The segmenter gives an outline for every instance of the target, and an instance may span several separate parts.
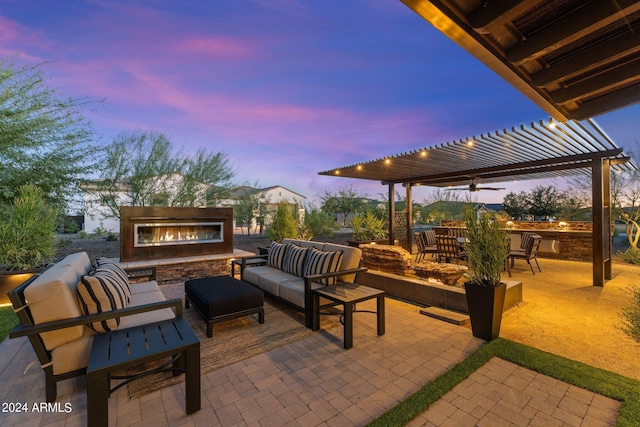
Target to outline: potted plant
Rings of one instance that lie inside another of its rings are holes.
[[[465,284],[466,297],[473,335],[486,340],[491,340],[498,337],[500,329],[506,290],[506,284],[501,281],[501,276],[509,251],[509,243],[507,231],[502,229],[495,212],[477,212],[470,209],[465,212],[464,217],[468,235],[468,241],[465,245],[465,249],[468,259],[468,270],[466,274],[467,280]]]
[[[43,192],[39,187],[32,185],[25,185],[19,188],[17,196],[10,205],[0,207],[0,300],[4,301],[7,292],[26,280],[55,255],[55,233],[58,223],[58,210],[46,203]]]

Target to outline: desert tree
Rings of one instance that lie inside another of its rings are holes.
[[[77,193],[77,185],[86,175],[86,171],[92,169],[91,160],[96,148],[91,146],[93,132],[90,122],[83,117],[82,112],[92,101],[61,96],[56,90],[47,85],[40,65],[18,67],[6,60],[0,60],[0,165],[0,205],[6,205],[12,201],[17,194],[18,189],[27,184],[35,185],[41,189],[48,203],[52,203],[60,208],[65,208]]]
[[[339,215],[342,219],[342,225],[346,227],[349,217],[359,211],[364,206],[367,196],[360,193],[352,186],[344,186],[346,187],[341,187],[335,192],[326,191],[321,197],[321,210],[326,213]]]
[[[225,154],[217,152],[208,152],[203,149],[198,149],[193,156],[189,156],[182,151],[176,151],[168,138],[161,133],[136,131],[123,133],[118,136],[105,148],[98,179],[85,186],[85,191],[96,198],[97,204],[104,210],[102,214],[106,217],[119,218],[119,205],[124,204],[132,206],[150,206],[155,205],[181,207],[215,205],[227,196],[234,173]]]
[[[512,218],[516,220],[522,220],[528,212],[529,208],[529,201],[527,193],[523,191],[519,193],[509,192],[504,198],[502,203],[504,211]]]
[[[248,186],[241,186],[233,196],[234,202],[233,208],[234,210],[234,217],[236,221],[236,225],[241,228],[243,234],[245,226],[247,230],[247,235],[251,235],[251,228],[254,221],[261,229],[264,224],[264,219],[267,214],[267,207],[269,200],[263,192],[256,190],[257,184],[252,187]]]

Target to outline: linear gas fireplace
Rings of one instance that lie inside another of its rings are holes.
[[[181,208],[159,207],[123,207],[121,208],[120,227],[120,261],[133,261],[212,254],[229,253],[233,252],[233,231],[232,226],[233,208]]]

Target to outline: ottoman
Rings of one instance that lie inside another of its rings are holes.
[[[189,280],[185,281],[185,307],[189,308],[190,302],[207,323],[207,337],[212,337],[213,331],[213,324],[232,319],[254,314],[258,314],[260,324],[264,324],[264,299],[263,292],[250,284],[226,275],[224,276],[215,276]]]

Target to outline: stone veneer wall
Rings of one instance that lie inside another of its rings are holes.
[[[505,222],[505,228],[511,228],[515,230],[552,230],[559,231],[557,230],[570,231],[592,231],[592,222],[588,221],[564,221],[567,225],[562,227],[558,226],[561,221],[552,222],[544,221],[513,221],[513,225],[507,226]],[[443,220],[441,223],[441,227],[459,227],[464,228],[465,226],[464,221],[456,220]]]
[[[121,262],[120,266],[134,276],[130,279],[132,283],[151,280],[150,274],[155,270],[155,280],[161,285],[187,281],[186,280],[218,275],[229,275],[231,272],[231,264],[232,260],[247,256],[255,255],[250,252],[234,249],[234,253],[207,255],[188,257],[126,262]]]
[[[567,222],[567,227],[558,227],[558,222],[542,222],[516,221],[513,226],[505,227],[515,234],[517,234],[527,231],[535,230],[541,234],[543,238],[543,243],[539,252],[539,256],[545,258],[582,261],[592,261],[593,257],[592,240],[592,222]],[[441,228],[464,228],[464,221],[442,221]],[[545,251],[545,241],[555,241],[556,252]]]
[[[229,275],[231,270],[231,262],[228,258],[227,260],[220,260],[193,262],[189,262],[177,264],[169,264],[156,266],[156,281],[161,285],[187,281],[186,280],[219,275]]]

